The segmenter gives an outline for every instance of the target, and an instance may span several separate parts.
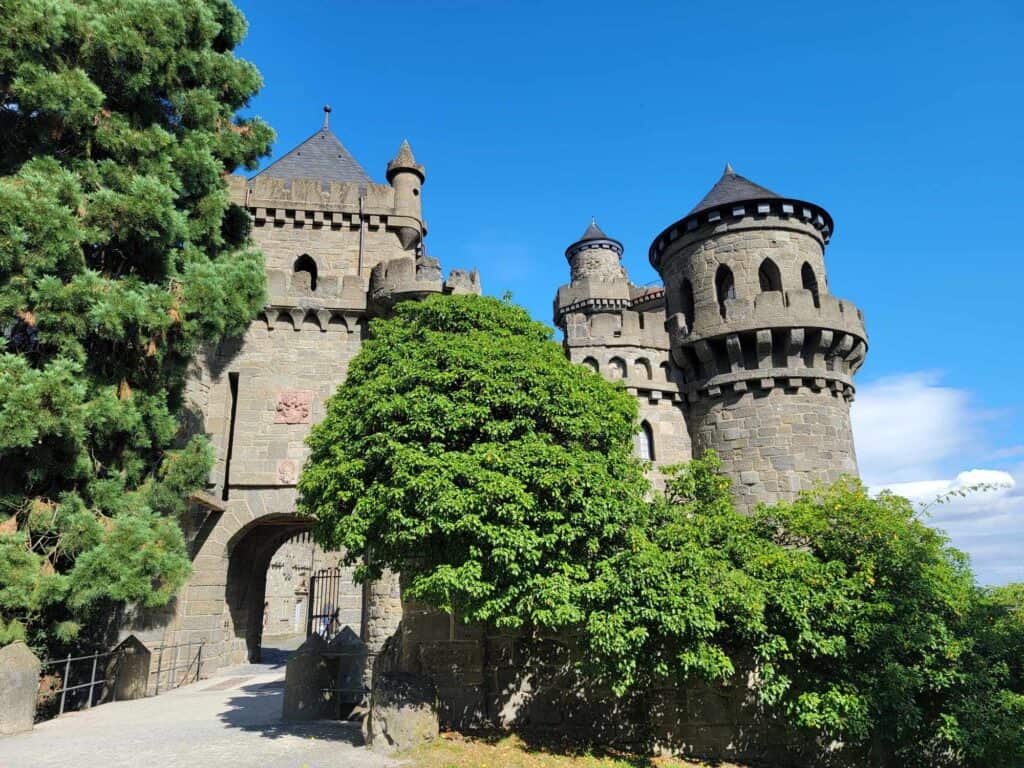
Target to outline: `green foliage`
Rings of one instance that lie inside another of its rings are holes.
[[[439,297],[398,306],[394,319],[374,321],[371,338],[351,364],[346,381],[329,402],[327,418],[310,434],[311,458],[300,481],[301,508],[316,516],[320,542],[348,549],[350,563],[369,553],[362,577],[390,567],[403,573],[406,595],[476,623],[570,632],[581,644],[584,669],[620,694],[698,680],[749,682],[769,714],[825,744],[834,738],[862,751],[871,764],[910,766],[1014,766],[1024,762],[1024,586],[981,591],[975,584],[964,556],[919,519],[909,502],[887,493],[873,499],[852,479],[747,516],[737,513],[713,453],[667,471],[665,493],[649,496],[639,463],[630,457],[637,414],[633,398],[583,367],[569,364],[547,330],[510,303],[476,297]]]
[[[247,28],[239,11],[225,0],[23,0],[0,4],[0,136],[0,368],[0,520],[0,643],[23,637],[40,647],[71,642],[109,601],[135,601],[150,606],[164,603],[187,575],[188,561],[175,517],[183,511],[185,497],[202,484],[212,462],[209,447],[200,440],[168,452],[176,436],[185,365],[201,343],[242,331],[263,301],[263,258],[249,246],[245,212],[230,204],[224,176],[240,165],[250,167],[266,152],[273,133],[262,121],[235,117],[261,84],[256,68],[233,55]]]
[[[545,327],[511,304],[477,296],[441,296],[398,306],[393,319],[373,321],[371,337],[350,365],[346,381],[328,403],[326,419],[315,427],[309,439],[311,455],[300,481],[301,508],[317,517],[318,535],[324,544],[345,546],[352,560],[371,550],[371,573],[385,566],[402,572],[408,596],[478,621],[507,626],[531,625],[552,628],[578,624],[583,618],[582,591],[601,559],[642,511],[646,485],[640,464],[631,457],[636,418],[635,399],[588,370],[570,363]]]
[[[951,548],[943,535],[921,523],[909,501],[888,493],[874,499],[853,479],[800,495],[796,501],[761,509],[751,518],[734,511],[716,459],[711,454],[669,474],[665,498],[654,501],[651,518],[630,533],[631,548],[611,555],[601,568],[583,637],[590,669],[619,691],[699,678],[714,681],[754,673],[755,691],[767,709],[794,727],[869,750],[879,764],[909,766],[1006,766],[1024,764],[1024,683],[1020,674],[1024,638],[1020,588],[979,591],[962,554]]]

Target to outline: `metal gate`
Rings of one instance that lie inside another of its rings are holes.
[[[340,620],[341,604],[344,585],[344,572],[338,568],[322,569],[314,574],[310,581],[306,634],[307,638],[315,634],[329,642],[341,632],[343,625]]]

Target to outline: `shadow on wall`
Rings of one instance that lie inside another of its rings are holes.
[[[713,684],[698,680],[684,681],[618,698],[579,669],[580,652],[569,636],[530,636],[488,631],[451,621],[449,615],[406,602],[402,625],[379,658],[378,673],[398,669],[429,677],[437,688],[442,729],[495,729],[515,732],[533,749],[583,750],[595,747],[616,747],[640,754],[678,755],[714,761],[730,760],[781,767],[863,765],[850,755],[791,731],[766,715],[749,684],[750,670],[740,672],[727,683]]]

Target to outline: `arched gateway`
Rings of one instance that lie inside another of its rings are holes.
[[[387,167],[388,184],[376,184],[330,130],[325,119],[322,129],[251,179],[229,177],[232,202],[246,209],[253,223],[252,236],[266,258],[268,303],[243,336],[204,350],[192,363],[186,390],[190,425],[210,437],[218,457],[206,491],[195,496],[185,528],[193,558],[193,574],[167,614],[130,619],[124,630],[165,645],[204,641],[204,671],[258,657],[263,624],[266,572],[275,552],[284,542],[309,529],[312,522],[296,514],[296,485],[307,451],[304,442],[313,424],[323,417],[325,401],[345,378],[348,364],[361,347],[370,315],[387,312],[395,300],[444,292],[480,292],[475,272],[454,272],[442,283],[438,262],[424,255],[420,188],[426,176],[406,142]],[[393,632],[401,615],[396,586],[393,580],[363,588],[348,584],[347,604],[362,607],[357,630],[372,650]]]

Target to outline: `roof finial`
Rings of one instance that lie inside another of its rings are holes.
[[[325,104],[323,108],[324,116],[323,125],[323,129],[326,130],[329,128],[329,117],[332,110],[331,106],[329,104]]]
[[[724,175],[736,175],[736,174],[730,163],[727,160],[723,174]]]

